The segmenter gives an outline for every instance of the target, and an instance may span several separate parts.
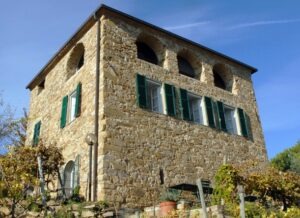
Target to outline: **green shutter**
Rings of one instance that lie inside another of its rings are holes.
[[[208,125],[213,128],[215,128],[215,126],[216,128],[214,119],[213,104],[211,98],[205,96],[205,102],[207,114],[208,121]]]
[[[222,102],[218,101],[217,102],[218,114],[220,127],[223,131],[227,131],[226,125],[225,118],[224,106]]]
[[[40,121],[36,123],[34,127],[33,141],[33,145],[35,146],[37,145],[39,141],[40,131],[41,125],[41,121]]]
[[[75,116],[78,117],[80,116],[81,108],[81,90],[82,84],[80,83],[78,83],[76,90],[76,97],[75,112]]]
[[[175,116],[176,114],[176,110],[175,95],[175,91],[173,86],[168,84],[164,84],[165,95],[166,103],[167,114],[171,116]]]
[[[67,116],[68,99],[68,96],[64,96],[66,97],[63,97],[62,104],[61,116],[60,123],[60,128],[64,128],[66,126]]]
[[[189,101],[187,91],[183,89],[180,89],[180,96],[182,111],[182,116],[184,120],[186,120],[190,121],[191,119],[189,104]]]
[[[245,113],[244,112],[245,116],[246,124],[247,129],[248,137],[250,140],[253,140],[253,136],[252,132],[251,123],[250,117]]]
[[[215,125],[216,128],[221,129],[219,114],[219,112],[217,102],[216,102],[212,100],[213,110]]]
[[[238,112],[240,123],[241,130],[242,134],[244,137],[248,137],[248,134],[246,121],[245,114],[243,110],[244,109],[238,108]]]
[[[147,108],[147,102],[146,85],[146,81],[145,76],[137,74],[136,77],[136,87],[137,103],[139,107],[143,108]]]

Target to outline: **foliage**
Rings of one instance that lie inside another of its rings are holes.
[[[105,209],[109,207],[109,205],[107,201],[103,200],[104,201],[99,201],[96,203],[96,207],[99,211],[103,211],[101,210]]]
[[[28,191],[33,189],[31,188],[39,185],[39,180],[37,176],[38,169],[37,158],[39,155],[42,160],[42,166],[43,172],[47,178],[46,181],[49,182],[57,176],[59,167],[63,164],[63,158],[60,150],[55,146],[46,146],[41,143],[38,147],[24,146],[16,146],[10,147],[9,152],[5,155],[0,158],[0,193],[6,193],[6,195],[1,199],[3,204],[7,204],[6,198],[10,199],[10,204],[12,216],[14,216],[15,208],[18,203],[26,197]]]
[[[166,201],[173,201],[175,202],[179,200],[180,192],[178,190],[169,188],[167,189],[161,193],[160,200],[161,202]]]
[[[49,190],[49,184],[54,180],[52,179],[57,178],[57,177],[59,173],[59,169],[64,163],[64,161],[61,149],[55,144],[51,144],[47,146],[44,143],[42,139],[41,139],[39,143],[38,147],[36,147],[38,155],[41,157],[42,163],[43,174],[46,185]]]
[[[246,195],[254,195],[258,197],[259,201],[254,204],[248,204],[246,210],[248,217],[256,217],[255,213],[263,214],[267,214],[267,217],[272,217],[273,210],[275,215],[280,213],[279,208],[283,208],[284,211],[300,202],[300,176],[293,172],[282,172],[275,168],[271,167],[266,167],[263,169],[253,171],[249,171],[249,168],[238,166],[222,165],[215,175],[215,186],[213,194],[213,203],[216,204],[225,203],[225,209],[231,216],[238,216],[239,210],[239,203],[237,193],[237,185],[240,184],[244,186]]]
[[[10,106],[6,104],[5,103],[2,98],[1,93],[0,94],[0,146],[2,147],[6,145],[10,144],[13,130],[14,128],[15,121],[14,120],[13,112]]]
[[[73,191],[72,195],[70,199],[72,202],[79,203],[84,201],[84,197],[80,195],[80,186],[76,186]]]
[[[0,183],[0,190],[4,190],[7,192],[7,196],[11,201],[11,211],[13,217],[14,215],[16,205],[19,201],[23,199],[30,187],[38,185],[38,180],[35,174],[37,167],[36,155],[37,155],[36,149],[26,146],[24,147],[12,147],[6,155],[0,158],[0,169],[2,176]]]
[[[297,202],[300,200],[300,176],[293,172],[282,172],[272,167],[268,167],[260,171],[251,173],[247,178],[246,186],[245,188],[248,193],[257,195],[263,204],[267,205],[270,200],[274,203],[280,204],[285,211],[289,207],[293,206]]]
[[[69,209],[68,207],[62,207],[55,213],[55,217],[64,218],[73,218],[73,214]]]
[[[218,204],[225,203],[227,207],[235,207],[233,206],[237,204],[238,199],[236,195],[236,189],[238,184],[244,184],[243,177],[240,176],[238,169],[231,165],[222,165],[218,170],[216,173],[215,178],[215,187],[213,193],[212,203],[214,204]]]
[[[300,141],[299,141],[292,147],[283,151],[275,156],[271,161],[272,166],[273,166],[281,171],[293,171],[299,174],[300,174]]]

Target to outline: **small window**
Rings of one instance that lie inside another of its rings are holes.
[[[45,78],[38,86],[38,94],[40,94],[45,88]]]
[[[83,52],[79,60],[77,65],[76,70],[77,72],[80,68],[81,70],[81,68],[84,64],[84,52]]]
[[[32,143],[33,146],[37,146],[39,142],[40,133],[41,125],[41,121],[40,121],[36,123],[34,127],[34,129]]]
[[[202,110],[201,97],[194,95],[189,93],[188,96],[189,102],[189,106],[191,118],[192,121],[196,123],[203,124],[203,114]]]
[[[226,128],[228,132],[233,134],[237,134],[237,129],[236,118],[236,114],[235,109],[226,105],[224,105],[224,114],[225,118]]]
[[[227,91],[232,92],[233,80],[233,75],[229,67],[223,64],[216,64],[213,68],[214,85],[217,87]]]
[[[180,56],[177,56],[178,65],[179,71],[179,73],[190,77],[193,78],[195,78],[195,73],[193,68],[189,62],[184,58]]]
[[[74,91],[69,95],[64,96],[62,100],[61,118],[60,123],[60,127],[63,128],[65,127],[67,123],[72,122],[75,118],[80,116],[81,108],[81,83],[78,83],[76,90]]]
[[[153,49],[149,47],[146,43],[140,42],[136,42],[137,50],[137,57],[140,59],[144,60],[153,64],[158,65],[158,59]]]
[[[161,84],[155,82],[147,79],[146,82],[147,101],[148,107],[150,110],[161,113],[163,112],[162,102],[161,89]]]
[[[69,97],[70,101],[68,102],[70,102],[69,109],[69,122],[71,122],[76,118],[75,114],[76,108],[76,98],[77,94],[75,90]]]
[[[85,49],[83,44],[81,43],[80,43],[75,46],[70,55],[70,57],[67,63],[66,76],[67,80],[74,75],[78,71],[83,67],[85,61],[84,59]]]
[[[218,73],[214,71],[213,73],[214,75],[214,85],[219,88],[226,90],[226,86],[224,81]]]

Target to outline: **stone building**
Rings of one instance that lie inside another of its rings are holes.
[[[119,202],[129,206],[149,204],[149,199],[163,186],[168,187],[179,184],[194,184],[197,178],[212,179],[216,170],[224,161],[238,163],[253,159],[263,162],[267,161],[264,139],[251,78],[257,69],[213,50],[104,5],[101,5],[51,59],[27,86],[31,93],[27,143],[37,145],[41,139],[48,144],[54,144],[62,148],[66,163],[62,173],[67,194],[76,186],[81,186],[80,193],[87,198]],[[91,144],[87,144],[87,134]]]

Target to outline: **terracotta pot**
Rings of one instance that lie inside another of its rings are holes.
[[[176,209],[176,202],[172,201],[163,201],[165,202],[161,202],[160,205],[160,217],[164,217],[166,216],[172,211]]]

